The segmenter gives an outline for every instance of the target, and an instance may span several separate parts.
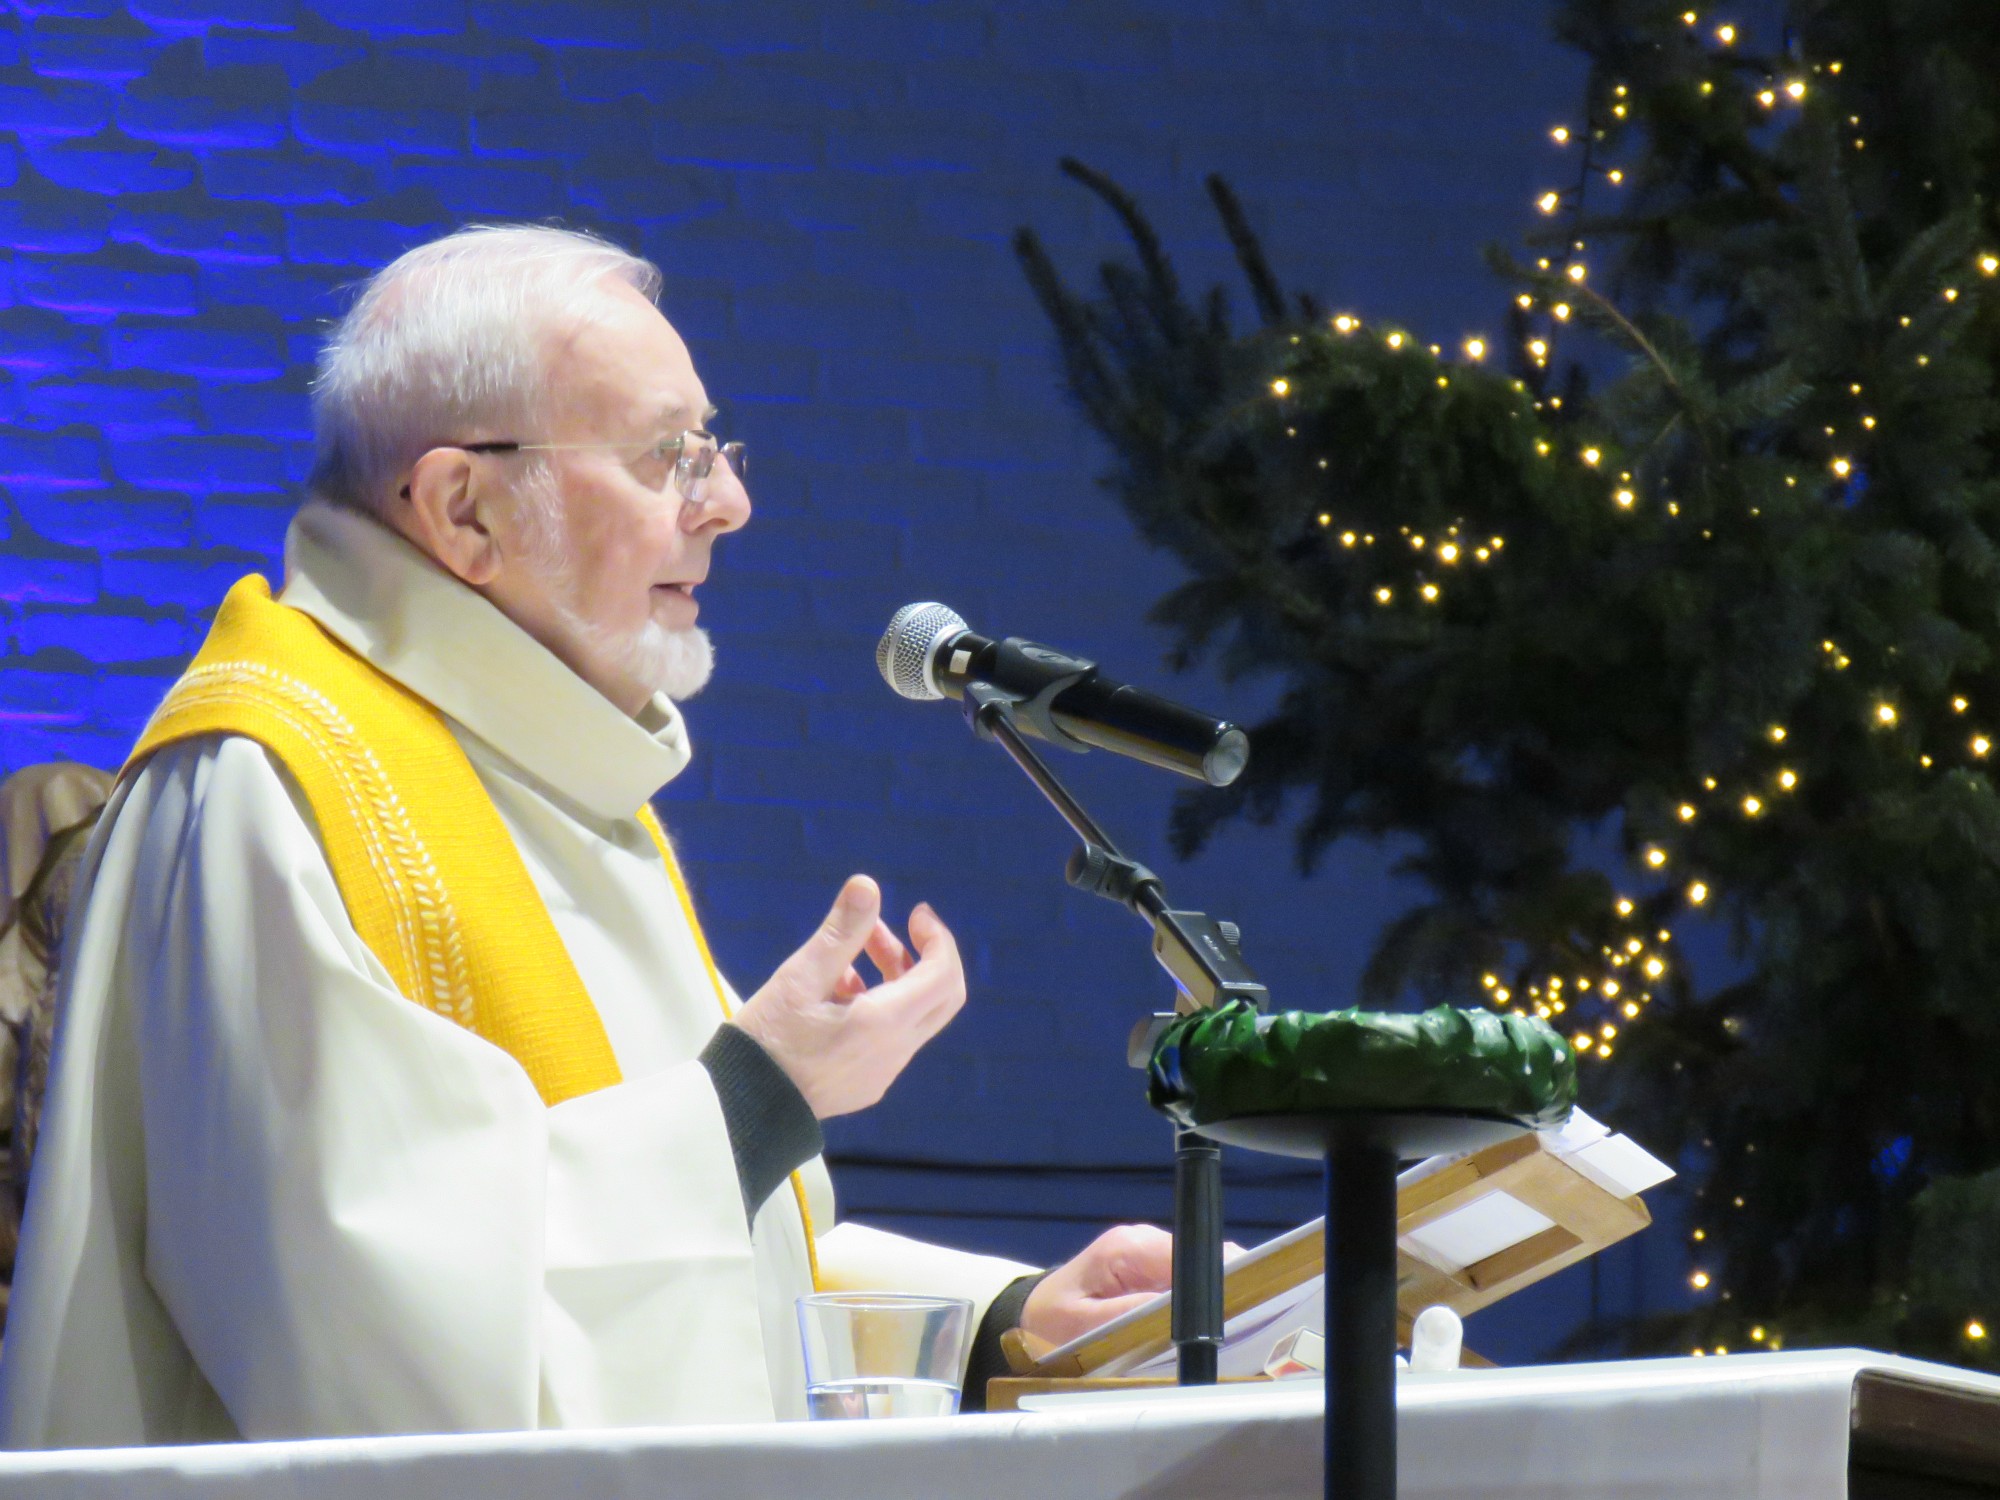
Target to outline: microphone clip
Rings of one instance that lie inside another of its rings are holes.
[[[1052,678],[1030,699],[1011,694],[984,682],[967,681],[960,700],[967,724],[980,739],[990,741],[996,738],[994,723],[1000,717],[1023,721],[1030,732],[1050,744],[1076,754],[1086,753],[1091,747],[1068,733],[1057,724],[1052,707],[1055,697],[1071,686],[1096,675],[1096,665],[1084,663],[1086,670]]]

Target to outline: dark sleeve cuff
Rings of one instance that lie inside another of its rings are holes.
[[[1050,1272],[1045,1271],[1019,1278],[1008,1285],[991,1303],[975,1335],[966,1374],[960,1408],[964,1412],[982,1412],[986,1410],[986,1386],[990,1379],[1011,1373],[1000,1347],[1001,1335],[1019,1326],[1026,1301],[1031,1293]]]
[[[755,1039],[733,1024],[723,1024],[698,1056],[710,1075],[720,1102],[747,1215],[750,1219],[790,1173],[824,1149],[821,1127],[809,1104],[793,1082]]]

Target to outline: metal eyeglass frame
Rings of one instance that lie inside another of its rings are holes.
[[[712,434],[700,429],[688,429],[672,439],[653,445],[653,452],[663,460],[669,450],[677,451],[672,477],[676,489],[691,505],[700,503],[704,486],[718,456],[724,461],[740,483],[747,483],[747,447],[743,441],[718,444]],[[494,440],[453,445],[471,453],[504,454],[544,451],[633,451],[642,445],[626,442],[528,443],[510,440]],[[700,440],[690,446],[690,438]]]

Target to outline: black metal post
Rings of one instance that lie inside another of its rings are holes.
[[[1325,1227],[1325,1500],[1396,1500],[1396,1183],[1398,1156],[1394,1147],[1362,1123],[1336,1134],[1327,1153],[1327,1211]]]
[[[1224,1326],[1224,1293],[1222,1251],[1222,1198],[1220,1146],[1192,1131],[1180,1128],[1175,1138],[1174,1221],[1171,1309],[1171,1335],[1177,1351],[1177,1378],[1180,1385],[1216,1384]]]

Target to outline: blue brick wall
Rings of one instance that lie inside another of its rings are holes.
[[[1339,304],[1395,314],[1441,340],[1498,327],[1498,296],[1476,264],[1479,244],[1512,233],[1549,170],[1542,132],[1573,107],[1579,72],[1545,37],[1544,0],[1014,0],[691,0],[21,0],[0,28],[0,769],[60,755],[114,765],[235,575],[272,569],[308,455],[307,372],[342,286],[411,245],[469,219],[562,217],[638,247],[667,270],[665,305],[757,458],[756,520],[721,549],[704,616],[720,646],[719,679],[689,710],[700,760],[666,798],[724,961],[746,991],[805,934],[850,868],[878,873],[898,908],[928,897],[961,933],[975,981],[971,1006],[876,1110],[831,1132],[846,1155],[1089,1166],[1164,1164],[1168,1138],[1121,1060],[1126,1029],[1164,995],[1135,923],[1061,885],[1069,838],[1009,765],[943,709],[902,704],[875,679],[871,644],[896,605],[941,597],[981,626],[1091,650],[1122,676],[1159,681],[1161,638],[1142,621],[1172,570],[1139,547],[1092,481],[1104,459],[1062,399],[1046,333],[1005,244],[1027,222],[1079,273],[1118,246],[1114,225],[1054,165],[1074,152],[1143,194],[1197,282],[1229,270],[1199,183],[1211,169],[1230,174],[1285,276]],[[1234,830],[1191,866],[1171,865],[1162,843],[1171,785],[1152,772],[1095,758],[1062,766],[1135,853],[1159,863],[1179,900],[1236,916],[1282,1001],[1316,1008],[1344,1002],[1372,931],[1404,900],[1380,852],[1347,851],[1312,881],[1296,878],[1283,832]],[[858,1166],[844,1173],[850,1201],[888,1221],[1035,1258],[1065,1254],[1100,1215],[1164,1215],[1165,1176],[959,1177]],[[1311,1175],[1246,1158],[1232,1205],[1244,1235],[1315,1211]],[[1245,718],[1258,702],[1195,679],[1179,691]],[[1559,1324],[1586,1289],[1574,1279],[1534,1305]],[[1493,1353],[1524,1352],[1548,1331],[1482,1334]]]

